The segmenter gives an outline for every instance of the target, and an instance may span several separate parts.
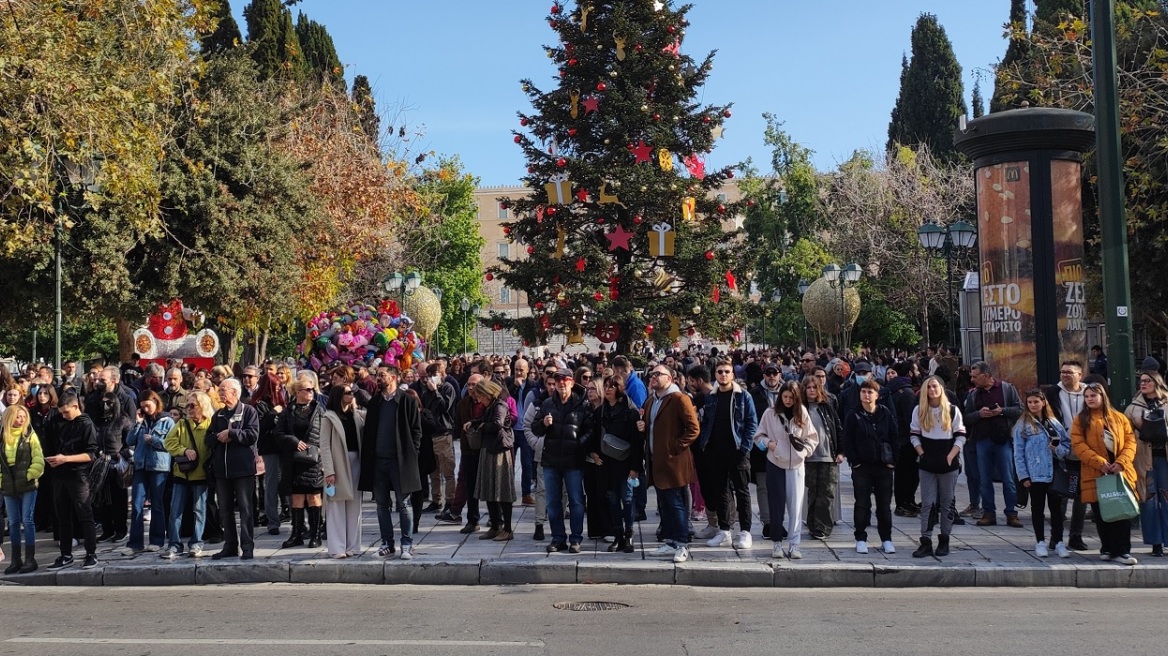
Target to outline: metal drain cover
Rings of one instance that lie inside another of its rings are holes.
[[[586,601],[582,602],[560,602],[553,604],[553,607],[559,610],[580,611],[598,611],[617,610],[626,608],[630,605],[617,602],[595,601]]]

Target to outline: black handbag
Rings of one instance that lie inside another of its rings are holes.
[[[1074,499],[1079,496],[1080,474],[1078,471],[1072,472],[1059,460],[1054,461],[1052,480],[1049,487],[1051,493],[1061,497]]]
[[[887,465],[895,465],[896,461],[895,455],[892,444],[885,442],[880,442],[880,455],[882,464]]]
[[[292,459],[295,464],[306,465],[315,465],[320,463],[320,451],[318,446],[309,444],[307,449],[301,450],[297,449],[292,452]]]
[[[1139,439],[1148,443],[1154,447],[1163,447],[1168,445],[1168,418],[1163,407],[1156,407],[1145,414],[1143,422],[1139,432]]]
[[[631,450],[631,444],[627,441],[611,433],[606,433],[602,436],[601,445],[601,453],[605,456],[621,462],[626,461],[629,457]]]

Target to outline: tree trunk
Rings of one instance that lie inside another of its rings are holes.
[[[134,352],[133,333],[135,329],[132,323],[127,319],[123,317],[117,317],[115,322],[118,339],[118,354],[119,362],[125,363],[130,361]]]
[[[227,342],[227,347],[223,352],[225,355],[225,362],[229,364],[236,362],[238,358],[239,342],[239,330],[231,330],[226,338]]]
[[[270,336],[270,330],[266,329],[257,333],[256,346],[256,354],[255,365],[267,361],[266,352]]]

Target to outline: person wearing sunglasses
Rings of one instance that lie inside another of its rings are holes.
[[[701,485],[718,518],[719,530],[706,544],[711,547],[732,546],[736,549],[749,549],[752,545],[752,511],[749,491],[751,442],[758,426],[758,418],[753,399],[736,381],[733,367],[729,360],[720,360],[715,365],[716,388],[706,396],[701,414],[701,432],[698,439],[698,448],[702,453],[703,463]],[[733,493],[737,509],[740,530],[737,536],[732,536],[727,485]]]
[[[1131,554],[1131,519],[1104,521],[1099,504],[1097,487],[1099,477],[1110,474],[1120,474],[1131,489],[1138,490],[1134,461],[1136,453],[1136,437],[1127,416],[1111,408],[1107,391],[1103,384],[1091,382],[1086,384],[1084,395],[1084,408],[1071,424],[1071,446],[1082,463],[1080,486],[1080,496],[1085,503],[1091,503],[1095,522],[1101,544],[1100,560],[1131,566],[1138,562]]]
[[[167,451],[172,458],[171,478],[173,485],[167,527],[167,547],[161,554],[162,559],[174,559],[184,552],[180,532],[183,516],[189,506],[192,510],[193,522],[192,534],[187,546],[187,552],[193,557],[200,557],[203,552],[203,535],[206,522],[206,511],[208,492],[206,461],[210,453],[206,437],[214,411],[210,398],[204,392],[193,392],[188,395],[183,419],[176,422],[166,436],[164,442]],[[182,461],[193,462],[193,465],[181,465]]]
[[[1163,557],[1163,544],[1168,541],[1168,451],[1163,440],[1163,430],[1157,431],[1146,420],[1149,413],[1161,408],[1168,410],[1168,388],[1157,370],[1158,364],[1152,357],[1144,362],[1138,380],[1138,391],[1125,413],[1139,438],[1134,465],[1137,475],[1137,490],[1144,490],[1144,500],[1141,506],[1140,526],[1144,544],[1152,545],[1151,556]]]
[[[689,515],[686,500],[686,489],[695,479],[693,457],[690,447],[697,439],[701,430],[696,410],[689,398],[674,382],[673,371],[664,365],[657,365],[649,372],[650,396],[641,410],[641,419],[636,425],[646,441],[647,472],[649,483],[657,489],[663,544],[651,555],[671,558],[675,564],[689,561],[688,539]]]
[[[542,460],[547,498],[548,518],[552,534],[551,542],[547,549],[549,553],[564,551],[580,554],[583,537],[585,511],[583,477],[585,446],[592,428],[592,410],[582,390],[577,390],[572,370],[558,369],[554,375],[555,391],[541,406],[531,424],[533,434],[544,438]],[[565,534],[562,497],[567,492],[571,533]]]

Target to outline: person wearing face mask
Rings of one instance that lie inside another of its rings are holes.
[[[836,404],[842,421],[856,412],[860,405],[859,391],[862,384],[866,381],[871,380],[882,385],[883,382],[875,379],[871,363],[866,360],[860,359],[854,363],[854,372],[836,395]],[[829,385],[828,390],[830,396],[831,390]]]

